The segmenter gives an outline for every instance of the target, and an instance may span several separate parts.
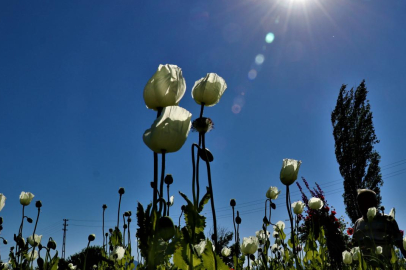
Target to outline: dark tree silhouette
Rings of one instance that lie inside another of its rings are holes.
[[[103,260],[103,258],[102,254],[103,248],[100,246],[89,246],[88,248],[84,248],[81,252],[73,254],[73,255],[69,257],[66,261],[67,264],[72,263],[72,264],[77,266],[78,269],[83,269],[86,253],[87,251],[86,267],[87,268],[83,270],[93,270],[93,265],[99,265],[97,264]]]
[[[380,188],[383,183],[379,164],[380,160],[380,156],[378,152],[374,150],[374,145],[379,142],[375,133],[372,119],[373,118],[367,94],[368,93],[364,79],[354,92],[353,88],[349,91],[346,90],[346,85],[342,85],[338,97],[336,106],[331,115],[331,120],[333,127],[333,133],[335,141],[335,153],[341,175],[344,179],[344,192],[343,196],[347,214],[353,223],[361,216],[356,199],[357,195],[357,189],[367,188],[375,191],[377,195],[378,207],[381,203]]]

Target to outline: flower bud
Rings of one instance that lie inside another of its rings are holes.
[[[3,239],[3,244],[6,245],[8,244],[6,243],[8,243],[6,239]]]
[[[250,254],[250,259],[254,261],[255,259],[255,255],[254,254]]]
[[[164,180],[165,184],[170,185],[173,183],[173,178],[171,174],[168,174],[166,175]]]
[[[235,219],[235,220],[237,224],[241,224],[241,220],[242,221],[240,217],[238,215]]]
[[[37,208],[41,208],[42,206],[42,202],[39,200],[38,202],[37,200],[35,205]]]
[[[41,243],[38,245],[38,249],[41,250],[42,250],[43,247]]]
[[[130,214],[127,210],[124,214],[125,217],[129,217],[130,215]]]
[[[129,217],[127,221],[128,221],[128,223],[132,222],[132,219]]]
[[[33,222],[32,218],[28,217],[27,216],[27,221],[28,223],[32,223]]]
[[[280,174],[280,179],[283,184],[288,186],[289,185],[293,184],[297,178],[298,173],[300,166],[302,162],[297,160],[291,159],[283,159],[283,165]]]
[[[186,206],[184,205],[182,205],[181,208],[182,211],[184,212],[186,208]]]
[[[123,225],[124,230],[128,228],[128,225],[126,224]]]
[[[281,192],[277,187],[271,186],[266,193],[266,197],[269,199],[273,200],[278,198],[278,197]]]
[[[56,243],[51,237],[47,244],[47,248],[50,249],[51,249],[55,250],[56,248]]]
[[[157,225],[158,227],[158,235],[165,241],[167,241],[171,239],[175,234],[175,229],[174,224],[171,218],[167,216],[165,216],[160,218]]]
[[[88,237],[88,241],[90,242],[95,240],[95,234],[90,234]]]
[[[235,199],[231,199],[230,202],[230,206],[235,207],[236,206],[236,202]]]
[[[103,204],[102,208],[105,209],[107,209],[107,205],[105,204]]]
[[[3,217],[0,217],[0,225],[4,224],[3,223]]]
[[[120,187],[118,191],[119,194],[122,195],[125,193],[125,189],[121,187]]]

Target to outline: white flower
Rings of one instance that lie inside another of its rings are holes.
[[[265,232],[262,230],[258,231],[256,231],[256,236],[258,239],[258,240],[262,241],[260,240],[265,241],[268,237],[269,239],[270,233],[268,230],[266,235],[265,236]]]
[[[276,252],[278,248],[278,244],[273,244],[271,247],[271,252]]]
[[[288,186],[295,182],[297,178],[298,173],[300,166],[302,162],[297,160],[291,159],[283,159],[283,165],[280,174],[280,179],[283,184]]]
[[[165,64],[167,65],[159,65],[157,72],[150,79],[144,89],[143,97],[146,105],[149,109],[157,110],[157,108],[163,108],[169,106],[174,106],[178,105],[185,92],[186,88],[186,84],[184,79],[182,75],[182,70],[175,65]]]
[[[367,217],[369,221],[372,221],[375,216],[377,212],[377,211],[375,207],[371,207],[373,208],[369,208],[367,212]]]
[[[230,249],[226,247],[225,247],[221,250],[221,254],[225,257],[226,257],[230,256],[231,252],[231,249]]]
[[[271,186],[268,190],[266,194],[266,197],[273,200],[278,198],[278,197],[281,192],[280,190],[279,192],[277,187],[275,187]]]
[[[279,233],[279,231],[283,231],[285,227],[285,223],[282,221],[278,221],[275,225],[274,227],[273,225],[274,230],[277,230]]]
[[[174,196],[171,196],[169,200],[169,205],[172,206],[173,206],[174,202]]]
[[[192,89],[192,97],[198,105],[204,103],[204,105],[209,107],[213,106],[218,103],[220,99],[227,87],[225,80],[221,77],[214,73],[207,73],[206,77],[199,79],[201,80],[196,81]]]
[[[251,237],[244,237],[241,246],[241,251],[245,254],[253,254],[256,252],[257,252],[259,246],[259,242],[258,238],[254,236],[249,236]]]
[[[31,260],[35,260],[38,256],[38,252],[36,249],[33,253],[32,249],[31,251],[28,251],[25,255],[26,260],[31,261]]]
[[[346,264],[348,264],[348,265],[352,263],[352,256],[350,252],[346,251],[345,250],[342,254],[343,258],[343,262]]]
[[[395,219],[395,215],[396,211],[395,208],[392,208],[390,211],[389,216],[390,216],[394,219]]]
[[[11,262],[6,263],[5,261],[3,264],[3,267],[0,269],[5,269],[3,270],[7,269],[8,270],[9,268],[9,263]]]
[[[27,239],[28,243],[32,246],[36,246],[40,244],[41,243],[42,235],[40,235],[34,234],[34,238],[33,235],[30,235]]]
[[[293,212],[297,215],[301,214],[303,212],[305,205],[302,201],[299,201],[292,203]]]
[[[406,237],[404,237],[403,240],[403,246],[405,250],[406,248]]]
[[[5,205],[5,202],[6,198],[1,192],[0,195],[0,212],[2,210]]]
[[[71,263],[69,263],[68,266],[70,270],[76,270],[77,266],[75,266]]]
[[[382,247],[381,246],[377,246],[376,249],[376,254],[382,254]]]
[[[182,147],[185,142],[190,130],[191,124],[191,120],[190,122],[192,116],[190,112],[180,107],[176,106],[171,106],[163,108],[161,115],[155,120],[150,129],[146,130],[143,136],[144,143],[153,151],[157,153],[161,153],[164,149],[166,153],[171,152],[176,152]]]
[[[93,269],[96,269],[97,267],[97,265],[93,265]]]
[[[119,246],[117,246],[112,252],[110,256],[110,259],[119,260],[120,260],[124,257],[125,251],[125,249],[123,247]]]
[[[351,252],[353,256],[352,257],[354,261],[358,260],[359,255],[360,251],[360,248],[359,247],[355,247],[351,249]]]
[[[194,247],[199,256],[204,252],[206,245],[206,240],[202,240],[199,244],[194,245]]]
[[[280,234],[276,231],[274,231],[272,236],[274,237],[272,238],[277,238],[279,235]]]
[[[20,201],[21,205],[26,206],[28,206],[31,202],[34,197],[34,195],[33,194],[29,192],[23,192],[25,191],[21,192],[20,197]]]
[[[324,205],[322,200],[318,198],[312,197],[314,198],[311,198],[308,202],[309,209],[310,208],[314,210],[318,210],[322,208],[323,206]]]

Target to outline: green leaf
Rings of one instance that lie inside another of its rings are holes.
[[[199,214],[203,209],[204,205],[207,204],[207,203],[210,199],[210,188],[208,187],[206,187],[207,192],[206,193],[201,200],[199,204],[198,210]]]
[[[215,266],[217,262],[217,269],[220,270],[229,270],[229,268],[222,260],[213,250],[212,244],[210,241],[206,241],[206,246],[204,251],[202,254],[203,265],[205,269],[216,269]]]
[[[121,246],[122,244],[122,235],[120,230],[116,227],[113,232],[110,238],[110,245],[115,246]]]

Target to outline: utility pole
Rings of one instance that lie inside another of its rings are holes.
[[[66,237],[66,233],[67,229],[65,228],[69,225],[67,223],[68,219],[63,219],[64,223],[63,225],[64,227],[62,230],[64,231],[63,238],[62,252],[62,256],[61,256],[64,260],[65,258],[65,251]]]

